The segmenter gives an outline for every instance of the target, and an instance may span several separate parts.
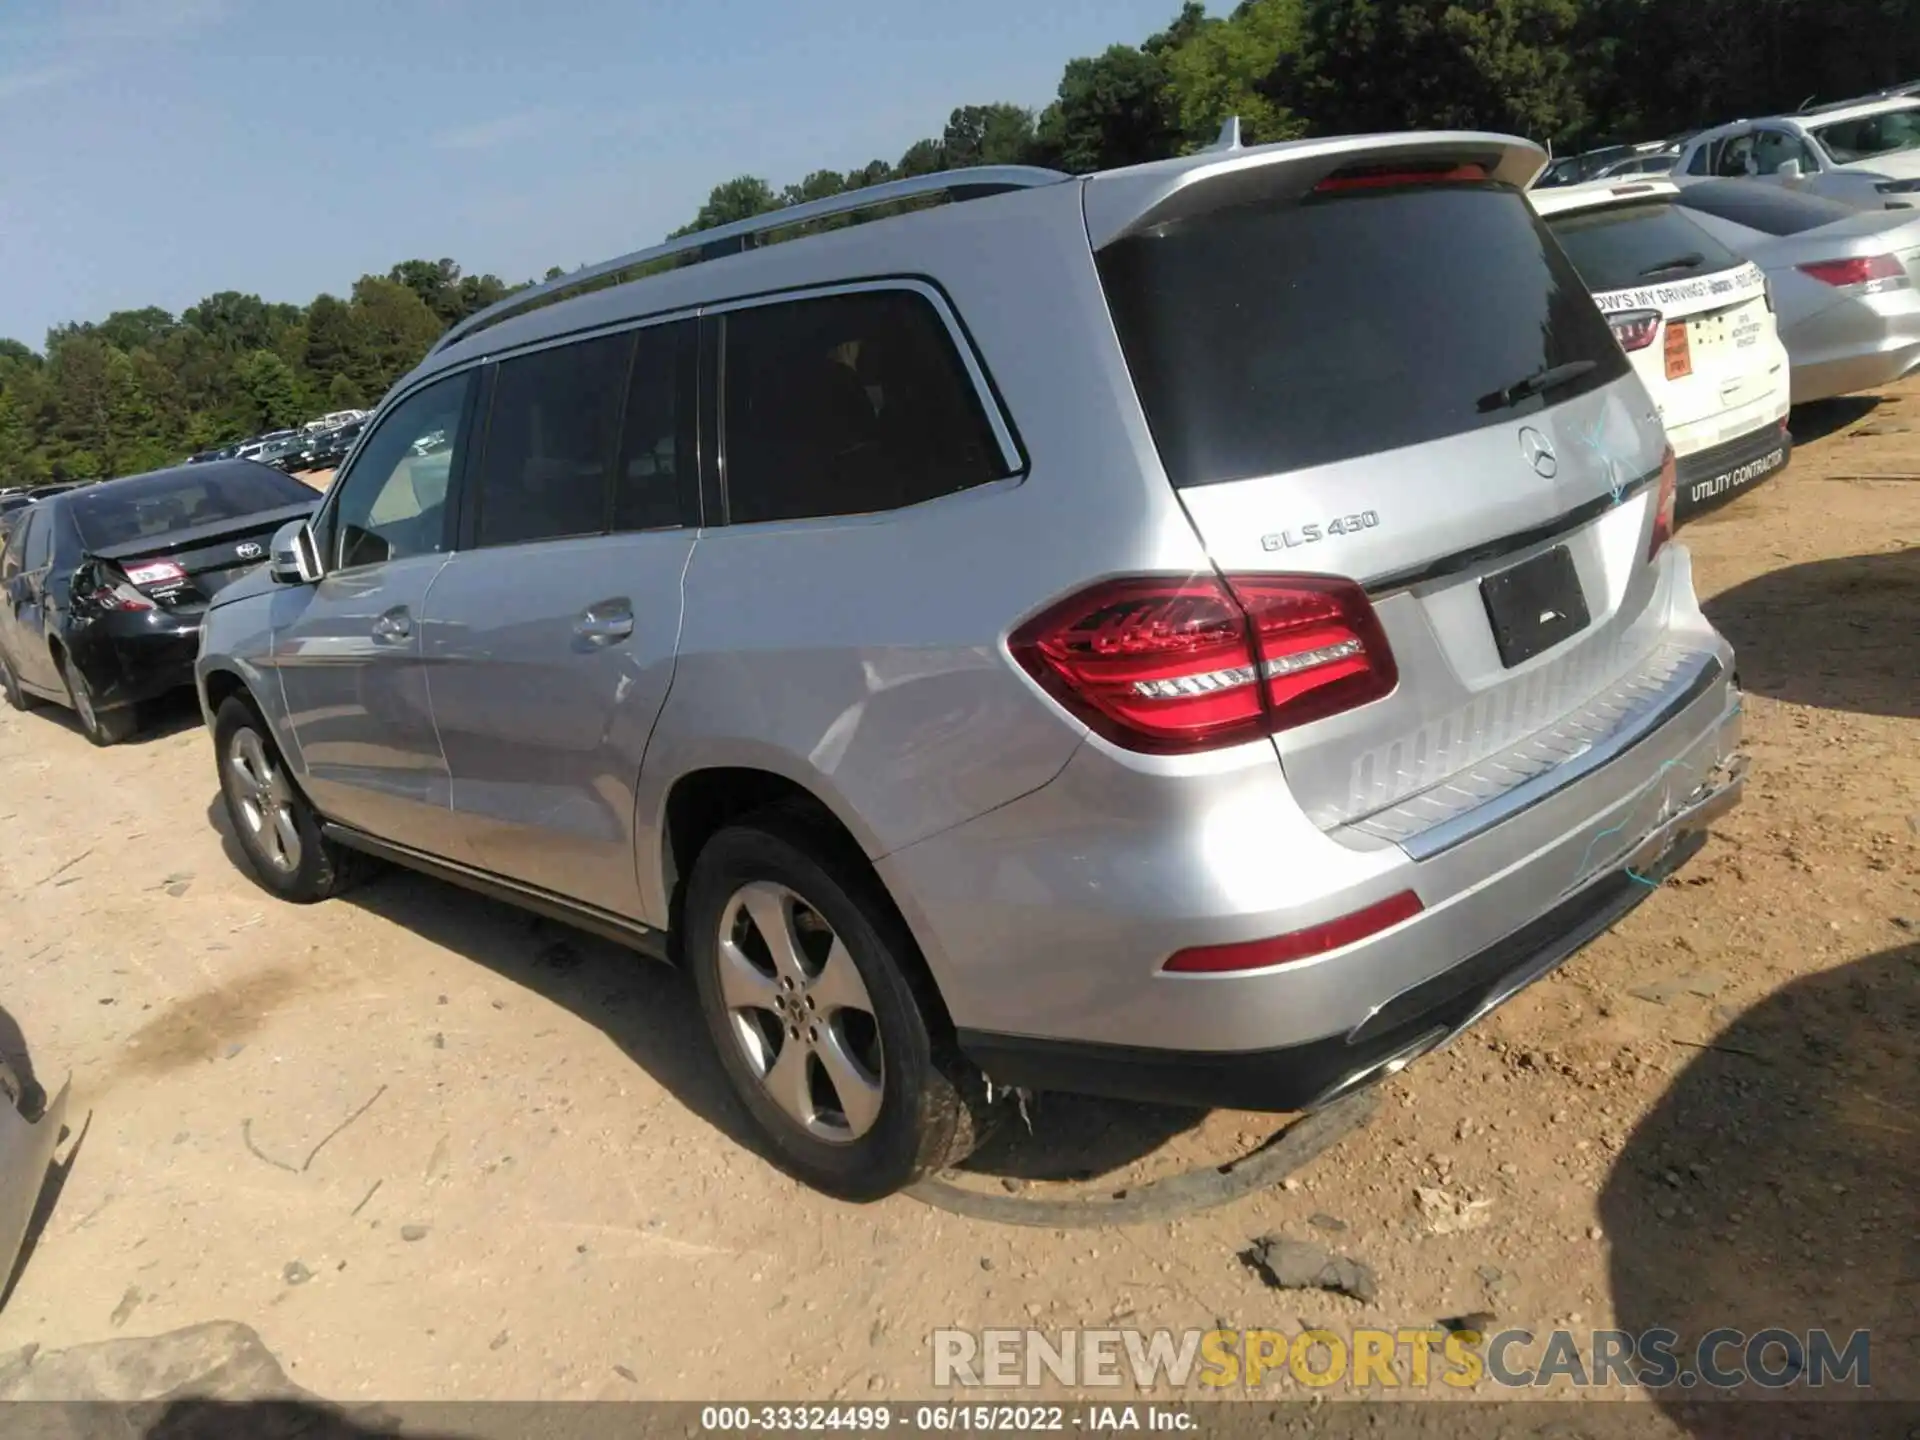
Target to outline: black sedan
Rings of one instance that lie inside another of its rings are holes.
[[[182,466],[91,486],[39,500],[18,515],[0,555],[0,686],[15,709],[43,699],[71,706],[91,742],[104,746],[126,739],[138,729],[137,704],[192,683],[201,620],[211,595],[264,560],[276,529],[311,512],[318,498],[310,488],[272,468],[249,461],[229,460]]]

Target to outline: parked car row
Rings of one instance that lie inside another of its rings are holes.
[[[1709,232],[1663,183],[1527,195],[1546,156],[1513,137],[1455,133],[1357,137],[1215,151],[1086,177],[1004,166],[902,180],[708,231],[533,287],[453,327],[371,416],[324,498],[244,460],[178,468],[35,504],[1,556],[0,652],[9,699],[70,702],[100,744],[125,736],[133,702],[191,662],[226,813],[252,874],[288,902],[327,899],[379,858],[594,929],[687,968],[724,1070],[778,1164],[830,1194],[875,1199],[964,1156],[1008,1093],[1042,1088],[1181,1105],[1312,1111],[1402,1070],[1600,935],[1695,854],[1744,786],[1733,652],[1700,610],[1676,526],[1739,446],[1763,474],[1785,462],[1789,370],[1766,266]],[[950,203],[757,248],[761,230],[944,195]]]
[[[364,426],[367,411],[346,410],[325,415],[296,429],[279,430],[194,454],[186,463],[195,464],[217,460],[238,459],[256,460],[294,474],[336,465]]]

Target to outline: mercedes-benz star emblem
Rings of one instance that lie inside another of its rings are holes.
[[[1537,475],[1544,479],[1551,479],[1556,476],[1558,467],[1557,455],[1551,443],[1544,434],[1531,426],[1520,429],[1519,444],[1523,455]]]
[[[243,542],[236,546],[236,554],[243,559],[252,559],[261,557],[264,551],[259,544],[252,542]]]

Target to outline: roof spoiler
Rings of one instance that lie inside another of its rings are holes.
[[[1237,149],[1215,149],[1178,160],[1157,162],[1094,175],[1086,181],[1084,205],[1089,238],[1095,250],[1152,226],[1264,198],[1305,194],[1338,171],[1360,163],[1477,164],[1485,167],[1491,179],[1524,190],[1546,165],[1546,153],[1533,142],[1511,136],[1477,132],[1412,132],[1289,142]]]

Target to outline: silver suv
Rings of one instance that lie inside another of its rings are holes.
[[[311,523],[283,530],[263,571],[216,597],[197,670],[229,815],[261,882],[290,901],[331,895],[366,855],[402,862],[675,958],[691,972],[721,1063],[780,1165],[834,1195],[877,1198],[963,1154],[1007,1087],[1275,1111],[1307,1110],[1407,1065],[1605,930],[1696,850],[1741,786],[1732,652],[1698,609],[1686,550],[1670,542],[1675,468],[1650,400],[1573,269],[1522,195],[1545,157],[1515,138],[1452,132],[1238,147],[1087,177],[991,168],[899,182],[698,235],[521,293],[454,328],[382,404]]]

